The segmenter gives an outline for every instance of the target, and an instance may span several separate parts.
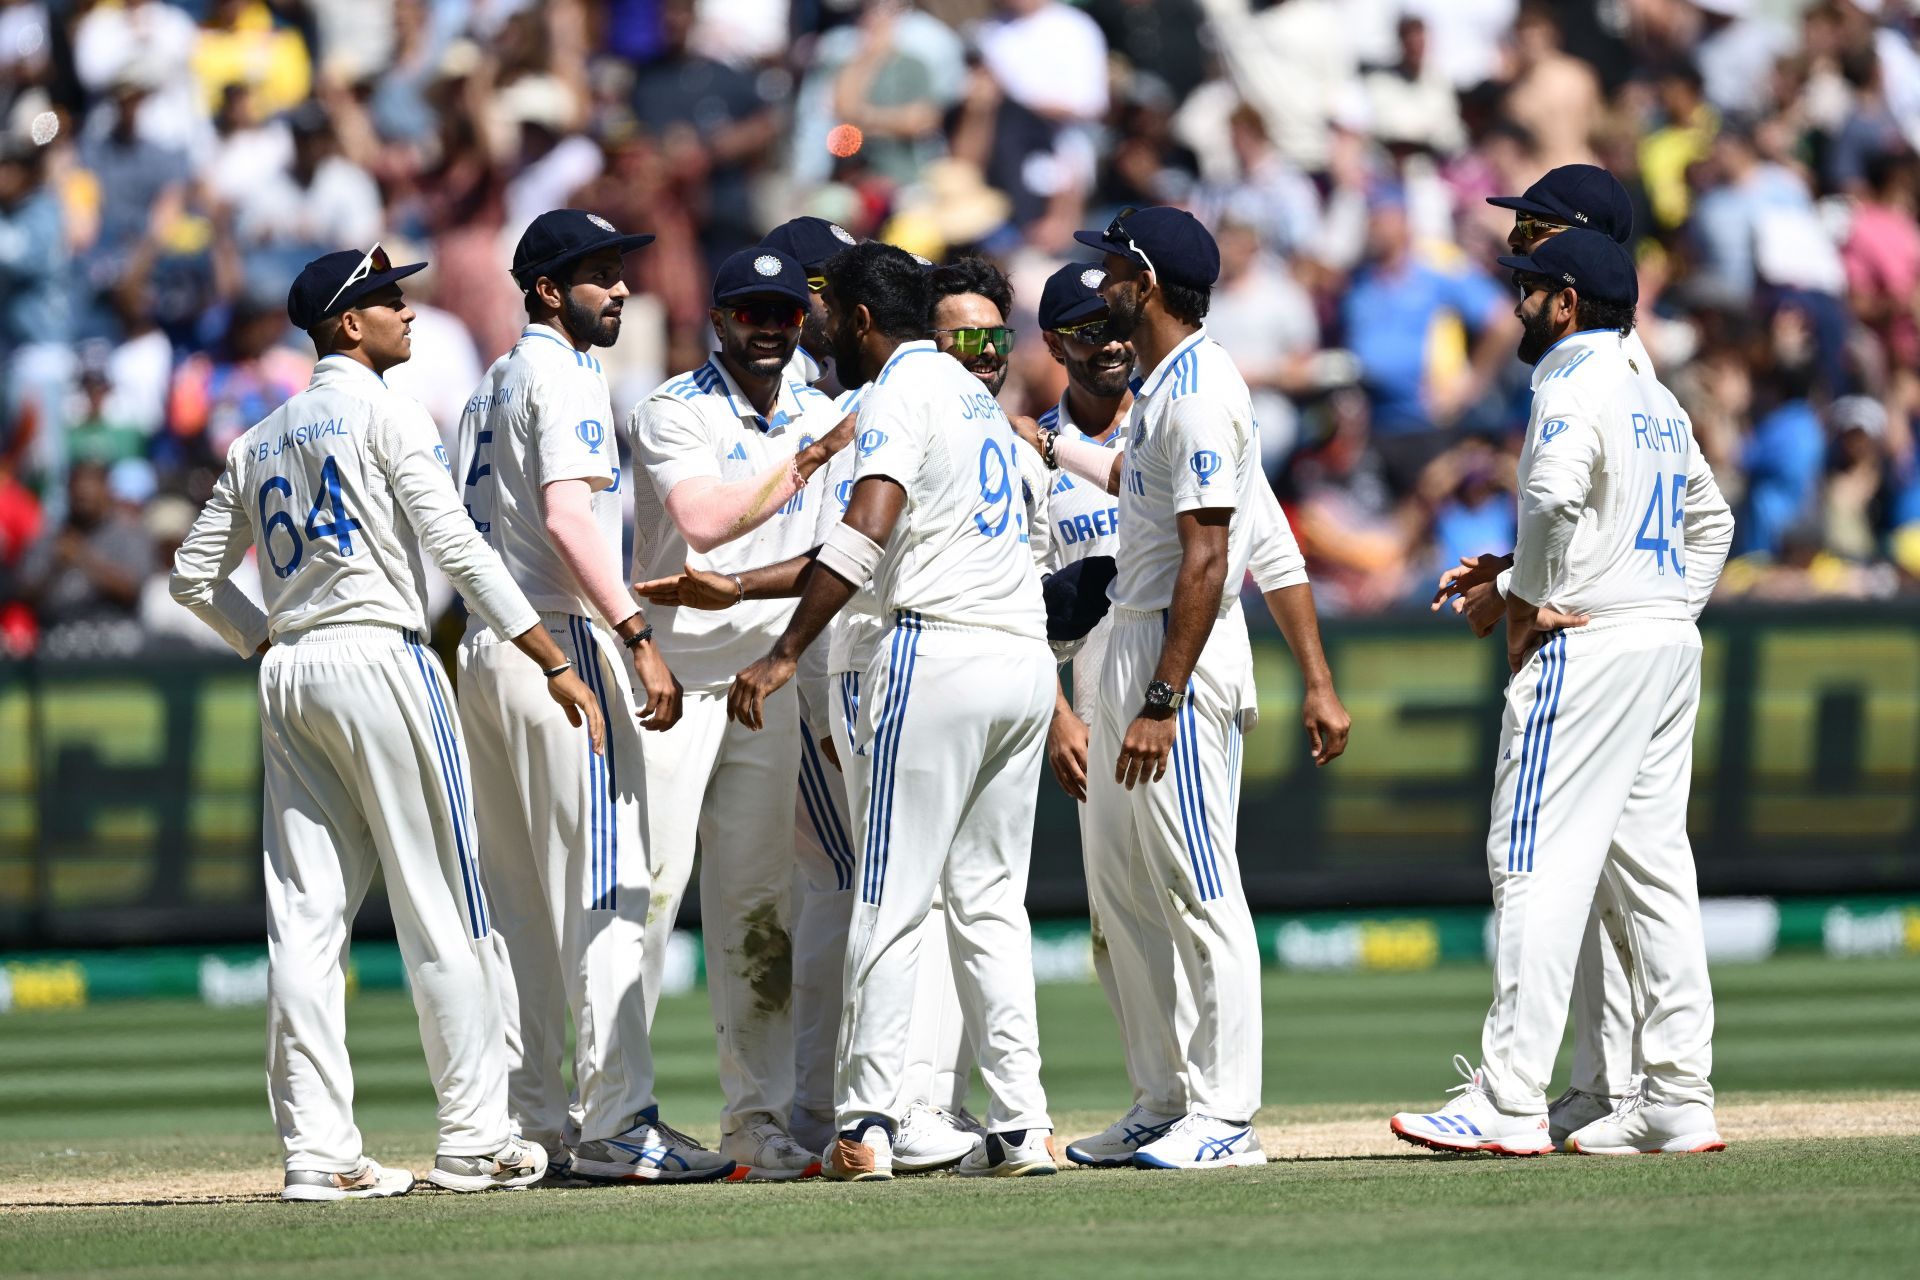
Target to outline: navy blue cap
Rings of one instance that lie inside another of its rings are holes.
[[[1520,196],[1488,197],[1487,204],[1597,232],[1624,244],[1633,236],[1633,210],[1627,193],[1621,183],[1605,169],[1585,164],[1571,164],[1552,169]]]
[[[807,305],[809,293],[805,271],[793,257],[763,245],[737,251],[722,262],[713,279],[712,298],[715,305],[721,305],[751,297],[779,297]]]
[[[1048,640],[1055,642],[1075,641],[1085,637],[1106,614],[1110,604],[1107,588],[1117,574],[1114,557],[1095,555],[1073,562],[1046,576],[1042,583],[1047,619]]]
[[[650,234],[623,235],[609,222],[598,215],[579,209],[559,209],[540,214],[524,231],[515,248],[511,273],[522,289],[530,289],[539,277],[603,249],[614,248],[623,254],[652,243],[655,237]]]
[[[826,219],[810,216],[802,216],[791,219],[768,232],[760,242],[760,246],[784,253],[810,272],[816,270],[837,253],[858,243],[856,237],[839,225]]]
[[[377,245],[371,251],[343,250],[327,254],[306,263],[292,284],[287,297],[287,315],[295,327],[308,331],[323,320],[351,309],[356,300],[427,267],[425,262],[393,266],[382,248]]]
[[[1573,228],[1542,241],[1530,254],[1501,256],[1496,261],[1503,267],[1553,279],[1575,289],[1581,296],[1604,302],[1629,305],[1638,303],[1637,273],[1632,258],[1624,246],[1600,232]]]
[[[1044,286],[1038,306],[1038,320],[1042,330],[1053,330],[1098,316],[1106,311],[1108,305],[1099,290],[1105,279],[1105,269],[1098,263],[1070,262],[1051,275]]]
[[[1155,206],[1137,210],[1122,210],[1104,231],[1076,231],[1075,240],[1100,251],[1122,255],[1148,266],[1165,282],[1200,289],[1209,289],[1218,279],[1220,264],[1218,248],[1213,237],[1198,220],[1185,211],[1165,206]]]

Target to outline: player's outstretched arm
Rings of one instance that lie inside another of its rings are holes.
[[[755,476],[726,484],[709,475],[692,477],[673,485],[665,496],[665,509],[690,548],[703,553],[749,533],[770,518],[802,488],[814,473],[851,440],[855,417],[849,413],[831,432]]]
[[[686,565],[679,574],[633,584],[634,593],[651,604],[694,608],[707,611],[723,610],[748,599],[793,598],[803,593],[807,569],[813,564],[813,553],[733,575]]]
[[[1065,470],[1104,489],[1108,494],[1118,494],[1122,469],[1123,451],[1072,438],[1056,431],[1042,431],[1034,419],[1021,415],[1010,419],[1016,435],[1035,449],[1052,469]]]
[[[738,674],[729,690],[729,717],[755,731],[763,726],[764,700],[794,678],[800,657],[857,590],[870,579],[905,504],[906,490],[889,476],[874,475],[856,482],[842,523],[819,550],[792,620],[769,654]]]

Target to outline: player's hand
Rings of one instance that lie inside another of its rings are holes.
[[[1346,750],[1352,719],[1330,684],[1322,687],[1308,689],[1303,699],[1302,718],[1312,750],[1315,767],[1322,767],[1340,756]]]
[[[853,441],[857,422],[857,413],[848,413],[827,433],[807,446],[796,455],[796,465],[804,478],[810,476]]]
[[[1534,605],[1521,599],[1515,594],[1506,598],[1507,644],[1510,670],[1517,674],[1552,633],[1562,629],[1586,626],[1591,616],[1565,613],[1547,607]]]
[[[1176,731],[1176,718],[1171,711],[1144,711],[1131,722],[1123,741],[1115,772],[1116,781],[1130,791],[1135,785],[1160,781],[1165,774]]]
[[[1429,609],[1436,611],[1450,601],[1454,612],[1464,617],[1476,636],[1482,638],[1488,635],[1504,616],[1504,598],[1497,588],[1498,575],[1511,565],[1511,557],[1485,554],[1479,556],[1462,557],[1459,566],[1443,571]]]
[[[728,693],[729,718],[756,732],[764,726],[764,705],[766,700],[791,680],[797,669],[797,662],[769,654],[737,674]]]
[[[643,728],[654,731],[666,731],[681,719],[683,687],[669,669],[654,643],[648,641],[631,649],[638,685],[638,691],[645,699],[637,716]]]
[[[687,565],[679,574],[631,584],[635,595],[654,605],[680,606],[709,611],[723,610],[737,603],[741,597],[741,588],[732,575],[721,574]]]
[[[1085,802],[1087,798],[1087,774],[1089,750],[1087,725],[1070,709],[1058,706],[1053,713],[1048,733],[1046,748],[1048,760],[1055,778],[1065,793],[1076,801]]]
[[[837,746],[832,736],[828,735],[819,739],[817,745],[822,756],[838,771],[845,773],[838,756]]]
[[[1044,456],[1038,423],[1034,418],[1024,415],[1010,415],[1009,420],[1015,435]]]
[[[570,668],[547,682],[549,694],[565,711],[570,723],[577,727],[584,724],[588,731],[592,750],[596,754],[604,754],[605,740],[605,723],[598,703],[576,671]]]

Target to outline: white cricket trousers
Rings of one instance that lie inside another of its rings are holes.
[[[343,1173],[355,1170],[364,1152],[352,1115],[353,1085],[345,1035],[346,968],[350,925],[379,867],[419,1018],[422,1043],[438,1100],[440,1154],[491,1154],[509,1138],[505,1053],[488,909],[478,866],[466,760],[447,682],[438,659],[413,633],[382,625],[320,625],[277,640],[262,662],[260,685],[265,788],[265,875],[269,930],[268,1087],[287,1169]]]
[[[655,904],[647,935],[649,1012],[652,1016],[671,931],[699,849],[702,932],[707,983],[718,1043],[723,1136],[760,1120],[787,1127],[794,1093],[792,902],[795,863],[793,822],[800,757],[798,697],[790,685],[766,700],[764,728],[753,732],[727,718],[727,688],[685,692],[682,719],[670,731],[642,736],[649,798],[644,811]]]
[[[1162,1114],[1198,1113],[1235,1123],[1250,1121],[1261,1103],[1262,1016],[1259,947],[1239,873],[1236,844],[1242,746],[1242,711],[1253,670],[1244,619],[1232,608],[1218,616],[1188,684],[1165,777],[1127,790],[1115,781],[1115,762],[1159,660],[1165,629],[1164,611],[1116,610],[1090,739],[1083,845],[1097,957],[1104,943],[1136,1102]]]
[[[584,727],[573,727],[536,666],[482,625],[471,624],[459,654],[461,715],[473,761],[485,877],[512,977],[504,996],[511,1107],[521,1135],[557,1154],[568,1139],[569,1094],[564,1073],[567,1013],[574,1022],[579,1141],[618,1136],[655,1100],[643,973],[650,881],[639,817],[647,790],[623,645],[587,618],[561,612],[541,612],[541,623],[599,700],[607,730],[605,754],[595,755]]]
[[[1589,927],[1597,905],[1618,918],[1630,957],[1631,1007],[1640,1011],[1639,1042],[1649,1098],[1662,1103],[1713,1102],[1710,1082],[1713,1010],[1694,868],[1686,827],[1700,672],[1701,641],[1692,622],[1605,620],[1554,634],[1508,685],[1488,847],[1494,906],[1495,994],[1481,1037],[1487,1088],[1502,1109],[1515,1115],[1543,1112],[1581,950],[1595,944]]]
[[[912,1025],[921,988],[922,937],[936,894],[944,901],[946,933],[969,1037],[976,1044],[989,1099],[987,1127],[995,1132],[1051,1127],[1041,1083],[1030,935],[1025,906],[1038,775],[1052,700],[1053,658],[1043,642],[983,628],[944,626],[903,612],[861,684],[856,744],[868,753],[865,813],[846,966],[846,991],[836,1092],[837,1124],[843,1131],[869,1115],[899,1122]]]
[[[1571,1003],[1574,1031],[1569,1084],[1584,1091],[1616,1098],[1627,1091],[1633,1077],[1641,1072],[1637,1014],[1629,975],[1634,963],[1621,911],[1610,899],[1605,907],[1597,899],[1576,962]]]
[[[824,709],[816,723],[803,714],[800,726],[801,747],[795,818],[795,842],[793,952],[794,1106],[824,1116],[832,1111],[834,1064],[841,1010],[847,933],[852,909],[856,827],[849,809],[847,773],[826,758],[823,745],[836,740],[831,717]],[[849,747],[835,743],[835,753],[844,766],[854,759]],[[829,684],[837,692],[840,682],[837,676]]]

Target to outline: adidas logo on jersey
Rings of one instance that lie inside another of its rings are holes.
[[[744,447],[741,443],[736,443],[733,447],[732,451],[727,455],[730,460],[747,460],[747,456],[745,452]]]

